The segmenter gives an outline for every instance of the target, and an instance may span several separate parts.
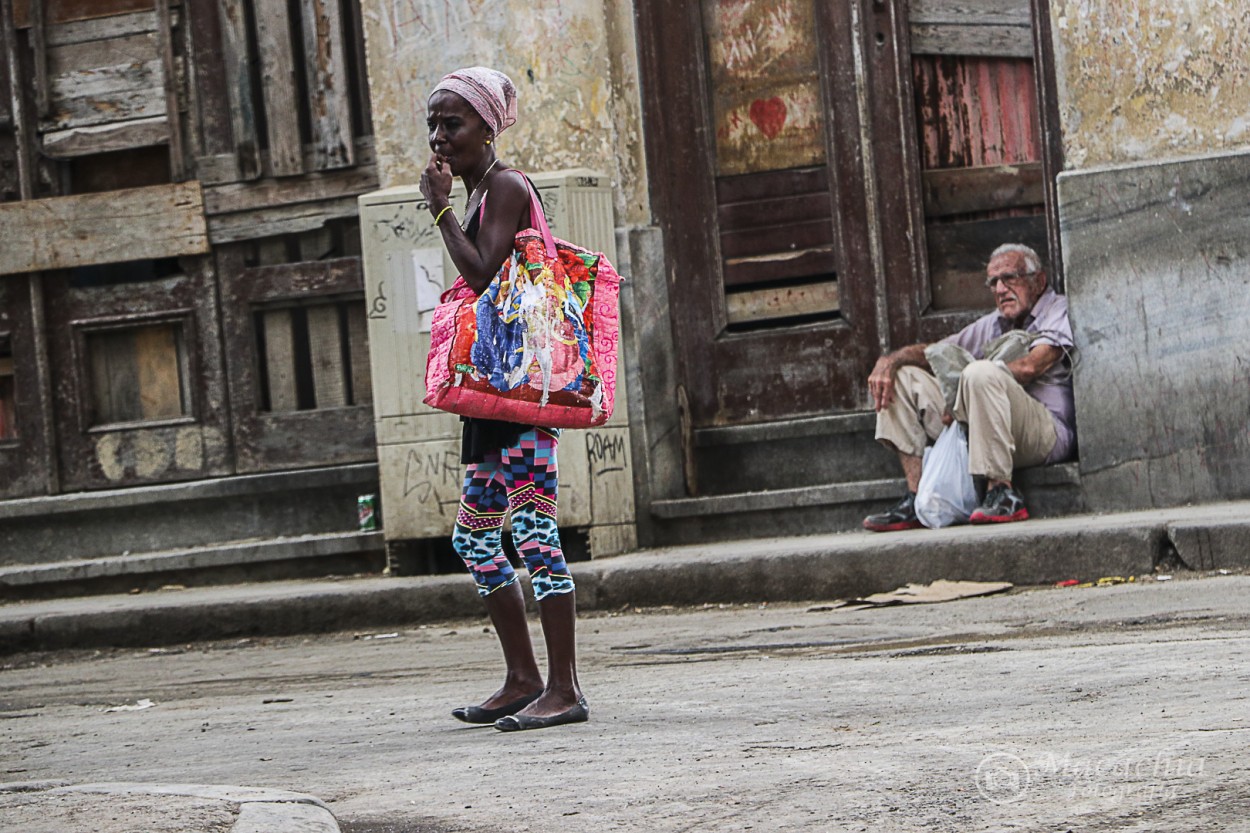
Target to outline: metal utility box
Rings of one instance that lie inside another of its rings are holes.
[[[458,507],[464,467],[459,463],[461,428],[459,418],[423,405],[431,312],[457,275],[417,185],[385,189],[359,197],[371,364],[385,538],[390,541],[449,537]],[[587,529],[592,556],[610,555],[636,547],[635,508],[625,385],[619,384],[613,417],[602,428],[564,431],[559,446],[559,525]],[[581,169],[531,175],[544,205],[553,234],[616,260],[612,189],[607,177]],[[457,181],[451,203],[461,210],[467,195]],[[625,356],[617,356],[623,369]]]

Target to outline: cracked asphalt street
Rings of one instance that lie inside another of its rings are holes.
[[[496,687],[502,664],[484,618],[396,631],[210,643],[149,650],[67,651],[6,657],[0,679],[1,779],[248,784],[311,793],[326,801],[347,833],[440,833],[444,831],[792,831],[1194,831],[1250,831],[1250,765],[1244,751],[1250,734],[1250,576],[1233,575],[1082,589],[1036,588],[936,605],[847,610],[817,603],[619,611],[582,616],[580,676],[592,708],[589,724],[512,735],[456,723],[449,709],[482,698]],[[0,829],[23,830],[11,816]]]

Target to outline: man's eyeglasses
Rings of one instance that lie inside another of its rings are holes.
[[[1006,285],[1008,284],[1018,286],[1026,279],[1036,276],[1037,272],[1030,273],[1010,274],[993,276],[987,277],[986,284],[987,287],[993,289],[996,282],[1001,281]]]

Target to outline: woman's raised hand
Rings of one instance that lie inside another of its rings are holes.
[[[453,179],[450,166],[439,154],[433,154],[421,176],[419,186],[420,190],[427,202],[431,214],[436,214],[449,204],[449,197]]]

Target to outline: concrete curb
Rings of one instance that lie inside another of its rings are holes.
[[[20,793],[22,811],[29,812],[64,804],[86,796],[103,796],[113,799],[127,799],[127,819],[118,820],[95,816],[90,821],[90,827],[81,828],[82,833],[121,833],[125,830],[144,829],[143,817],[167,810],[180,799],[195,799],[212,804],[222,804],[236,816],[229,833],[340,833],[339,825],[326,805],[315,796],[281,790],[218,785],[173,784],[161,785],[117,782],[73,785],[59,782],[0,783],[0,803]],[[79,833],[79,829],[68,829],[63,833]],[[195,833],[196,827],[187,827],[187,833]]]
[[[887,591],[904,584],[937,580],[1006,581],[1018,585],[1047,584],[1062,580],[1150,574],[1156,565],[1176,558],[1199,570],[1250,568],[1250,502],[1109,515],[1089,515],[990,527],[968,527],[886,534],[861,533],[747,541],[647,551],[575,565],[579,607],[584,610],[709,603],[827,600]],[[411,578],[378,578],[269,583],[229,587],[206,587],[168,593],[91,597],[0,605],[0,654],[28,650],[102,646],[145,646],[213,639],[383,628],[483,615],[481,604],[463,575]]]

